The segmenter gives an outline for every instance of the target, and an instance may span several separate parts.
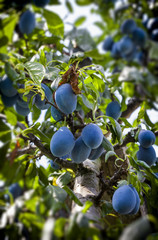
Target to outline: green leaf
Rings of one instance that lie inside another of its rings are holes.
[[[58,177],[56,181],[57,185],[60,185],[58,186],[62,187],[66,185],[71,181],[72,177],[73,176],[69,173],[71,172],[67,172],[63,173]]]
[[[82,211],[82,213],[86,213],[90,208],[93,204],[94,203],[90,201],[86,201],[84,207]]]
[[[77,27],[81,25],[85,22],[86,18],[85,16],[83,16],[79,17],[75,22],[74,25]]]
[[[47,190],[48,190],[51,195],[52,193],[52,198],[62,203],[64,203],[65,200],[67,196],[67,194],[64,188],[61,188],[57,186],[51,185],[50,184],[47,188]]]
[[[74,193],[68,186],[64,186],[63,188],[69,195],[72,199],[73,201],[74,199],[74,202],[80,206],[84,206],[83,205],[81,202]]]
[[[108,140],[104,135],[102,144],[104,148],[107,152],[110,151],[114,152],[114,150],[113,146],[109,140]]]
[[[40,108],[39,110],[35,105],[33,105],[33,109],[32,114],[33,123],[37,121],[40,116],[41,112]]]
[[[105,157],[105,161],[106,163],[109,158],[110,157],[115,155],[116,157],[116,153],[114,151],[110,151],[106,153]]]
[[[15,79],[16,81],[19,77],[19,74],[17,73],[9,62],[8,61],[5,65],[5,71],[7,75],[10,79],[14,81]]]
[[[16,126],[17,122],[17,117],[13,112],[8,109],[6,111],[5,109],[5,114],[7,118],[7,122],[11,124],[12,126]]]
[[[52,12],[53,11],[49,11],[45,9],[44,8],[43,15],[45,18],[46,19],[49,31],[54,35],[59,36],[63,38],[64,36],[64,25],[62,20],[57,14]]]
[[[28,73],[33,81],[38,85],[41,83],[45,75],[45,69],[43,65],[37,62],[28,62],[24,64],[24,66],[28,72]]]
[[[48,184],[48,180],[47,175],[45,170],[41,165],[38,169],[37,167],[37,171],[38,173],[39,179],[42,183],[43,185],[47,186]]]
[[[88,100],[82,93],[81,97],[83,102],[86,107],[92,110],[93,110],[94,107],[92,103],[88,101]]]

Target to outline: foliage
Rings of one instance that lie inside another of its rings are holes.
[[[128,225],[132,232],[136,228],[135,219],[140,223],[146,221],[152,225],[146,229],[144,238],[151,239],[157,239],[158,210],[157,206],[158,192],[158,161],[150,166],[141,159],[137,159],[137,153],[139,148],[138,137],[141,128],[152,131],[156,137],[154,149],[158,143],[158,121],[153,120],[149,110],[158,111],[157,107],[158,99],[157,64],[158,54],[158,42],[152,40],[151,34],[143,22],[144,17],[155,18],[158,10],[157,1],[138,1],[132,0],[126,1],[94,0],[76,0],[75,4],[81,9],[88,5],[91,10],[91,17],[96,13],[101,19],[93,23],[100,31],[100,35],[92,36],[87,27],[82,27],[88,17],[82,14],[71,24],[71,30],[66,30],[66,19],[60,14],[53,11],[53,6],[61,2],[50,0],[46,8],[41,8],[34,5],[32,1],[6,1],[1,0],[0,5],[1,16],[0,21],[0,82],[6,74],[18,92],[18,96],[24,101],[30,113],[18,114],[14,105],[7,106],[3,99],[3,94],[0,89],[0,184],[0,233],[1,239],[98,239],[118,239]],[[77,160],[78,164],[72,161],[70,154],[60,158],[53,156],[50,150],[50,142],[54,134],[62,127],[68,127],[75,139],[79,138],[84,127],[92,123],[96,124],[104,135],[101,147],[101,158],[94,160]],[[137,46],[137,50],[141,51],[143,55],[143,61],[139,62],[135,59],[115,58],[105,48],[101,49],[106,38],[110,35],[115,43],[124,37],[120,27],[124,21],[132,18],[136,23],[139,29],[143,29],[147,37],[145,46]],[[137,190],[141,203],[140,211],[135,215],[122,216],[113,210],[111,202],[113,194],[116,188],[130,183]],[[59,86],[66,83],[71,84],[73,91],[77,96],[77,108],[70,114],[66,115],[58,108],[55,102],[55,93]],[[36,27],[28,34],[20,32],[19,23],[21,15],[29,9],[34,14],[36,21]],[[121,115],[118,120],[106,115],[106,109],[111,101],[119,102],[121,109]],[[18,183],[23,192],[15,198],[8,188],[14,183]],[[69,0],[65,0],[63,4],[70,15],[74,10],[74,4]],[[44,110],[34,104],[36,96],[50,107]],[[51,106],[58,110],[62,117],[57,121],[51,114]],[[39,160],[44,156],[45,162],[52,160],[58,167],[49,164],[45,167],[39,164]],[[53,95],[48,99],[43,87],[45,83]],[[129,119],[132,113],[136,115],[133,122]],[[81,190],[81,195],[75,191],[78,185]],[[99,212],[100,216],[94,215]],[[76,207],[80,211],[75,211]],[[99,185],[99,191],[96,190]]]

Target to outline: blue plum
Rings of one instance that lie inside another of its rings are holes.
[[[146,42],[147,37],[146,34],[144,30],[138,27],[134,29],[132,33],[132,38],[134,43],[139,46],[141,47],[145,47],[144,46]]]
[[[22,107],[23,108],[28,108],[29,107],[27,102],[26,102],[19,96],[17,100],[18,105]]]
[[[35,27],[36,23],[35,17],[34,13],[29,10],[28,10],[24,12],[20,18],[19,23],[19,28],[21,33],[29,35],[31,33],[32,33]]]
[[[82,139],[86,145],[92,149],[98,148],[101,144],[103,139],[103,134],[101,130],[96,124],[90,123],[90,124],[84,127],[81,134],[82,138]]]
[[[50,104],[46,103],[46,102],[45,98],[44,100],[41,100],[41,95],[39,94],[38,93],[35,97],[35,103],[36,107],[40,109],[40,110],[44,110],[49,108],[50,106]],[[43,89],[45,93],[46,98],[47,96],[48,101],[52,102],[52,93],[49,87],[46,85],[42,83],[41,86]]]
[[[145,57],[144,53],[141,51],[137,51],[135,54],[134,59],[137,63],[142,64],[144,63]]]
[[[153,30],[158,29],[158,17],[155,18],[152,18],[148,20],[147,24],[147,28],[150,34]]]
[[[12,184],[11,184],[9,188],[9,192],[12,194],[14,199],[15,199],[20,196],[22,195],[22,189],[18,183],[14,183]]]
[[[112,199],[112,205],[115,211],[119,213],[120,214],[129,214],[133,211],[136,206],[137,201],[136,199],[136,195],[135,193],[130,186],[126,185],[124,185],[120,187],[114,192]]]
[[[112,57],[117,59],[121,57],[121,55],[119,45],[120,43],[119,42],[115,42],[112,47],[111,54]]]
[[[112,45],[113,47],[114,42],[111,36],[109,36],[104,40],[103,44],[102,49],[103,47],[103,50],[107,51],[111,51],[112,49]]]
[[[153,147],[151,146],[147,148],[145,148],[141,146],[139,146],[139,151],[137,153],[137,159],[145,162],[150,166],[154,164],[156,161],[156,153]]]
[[[51,115],[54,119],[55,121],[59,121],[63,120],[64,116],[63,115],[58,109],[53,106],[51,106]]]
[[[88,159],[92,160],[96,160],[97,159],[103,154],[104,150],[103,145],[102,147],[102,143],[98,148],[94,149],[92,149],[90,154],[88,158]]]
[[[158,40],[158,29],[156,29],[152,31],[151,38],[152,40],[157,42]]]
[[[122,23],[121,28],[122,33],[127,34],[131,34],[136,27],[136,24],[134,20],[132,19],[128,19],[126,20]]]
[[[121,54],[122,55],[126,55],[131,53],[134,49],[134,44],[131,38],[127,36],[125,36],[121,38],[119,42],[119,51]]]
[[[115,119],[116,120],[118,120],[119,116],[120,118],[121,112],[121,107],[119,103],[117,102],[119,101],[114,101],[110,102],[107,106],[106,111],[106,115]]]
[[[15,89],[12,82],[6,75],[4,78],[0,79],[0,90],[3,95],[8,97],[12,97],[16,95],[17,93],[16,87]]]
[[[67,115],[68,114],[72,113],[76,108],[77,104],[77,95],[74,93],[70,84],[66,83],[67,84],[63,84],[56,90],[55,95],[55,100],[58,107],[61,111],[62,112]]]
[[[136,203],[134,209],[128,214],[131,214],[132,215],[137,213],[139,209],[140,205],[140,199],[137,191],[131,184],[129,185],[134,192],[136,197]]]
[[[129,62],[134,60],[134,59],[136,55],[136,48],[134,48],[133,51],[132,51],[128,54],[123,54],[122,57],[123,58],[127,61]]]
[[[25,106],[25,108],[20,106],[16,101],[15,108],[16,112],[21,115],[23,116],[27,116],[30,112],[30,111],[29,107],[26,108]]]
[[[50,149],[53,155],[57,157],[61,157],[69,153],[70,153],[73,148],[75,144],[75,140],[73,135],[70,130],[66,127],[61,127],[52,137],[50,144]]]
[[[148,130],[142,130],[139,132],[138,139],[138,140],[141,146],[145,148],[147,148],[154,144],[156,139],[155,135],[152,131]]]
[[[8,107],[12,107],[16,102],[18,98],[18,94],[15,95],[11,97],[8,97],[2,94],[1,95],[2,101],[5,106]]]
[[[82,139],[81,135],[75,142],[74,148],[72,150],[70,154],[70,156],[73,162],[78,163],[80,163],[86,160],[87,158],[88,160],[88,157],[91,151],[91,148],[90,148],[86,145]]]
[[[38,7],[42,7],[42,8],[46,6],[48,3],[49,5],[50,0],[33,0],[34,4]]]

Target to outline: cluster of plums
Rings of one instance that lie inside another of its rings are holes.
[[[41,86],[44,91],[46,99],[41,100],[41,96],[42,95],[38,94],[35,95],[35,91],[31,91],[26,95],[27,101],[23,101],[23,94],[18,93],[17,89],[13,86],[13,82],[6,76],[1,79],[0,80],[0,92],[1,98],[3,102],[6,107],[11,107],[14,105],[17,112],[19,114],[23,116],[27,116],[30,112],[29,105],[30,100],[33,96],[33,100],[32,102],[38,109],[43,110],[50,108],[50,104],[45,102],[47,100],[55,105],[51,107],[51,113],[53,118],[57,121],[63,120],[63,116],[71,113],[76,109],[77,103],[77,96],[73,91],[71,85],[67,83],[62,85],[58,87],[55,93],[55,102],[54,104],[53,95],[51,89],[46,85],[42,83]],[[17,88],[22,88],[25,86],[22,84],[18,85],[17,84]]]
[[[138,27],[133,19],[128,19],[124,21],[121,26],[121,30],[122,34],[126,34],[119,40],[120,41],[114,42],[111,36],[109,36],[104,40],[103,45],[103,49],[106,51],[111,51],[111,56],[117,59],[120,58],[122,58],[126,60],[127,61],[131,61],[135,60],[140,63],[142,63],[143,59],[143,52],[140,50],[145,46],[146,40],[146,33],[142,28]]]
[[[139,151],[137,153],[137,159],[145,162],[150,166],[152,166],[156,161],[156,154],[155,150],[152,145],[155,143],[156,137],[155,139],[155,135],[152,131],[148,130],[141,130],[138,136],[138,140],[140,144],[139,149]]]
[[[19,22],[19,27],[20,31],[22,34],[26,34],[28,35],[33,32],[34,29],[36,24],[35,14],[32,11],[28,10],[24,12],[21,16]],[[48,2],[51,0],[33,0],[33,2],[37,7],[41,7],[42,8],[46,6],[46,5],[50,3]]]
[[[30,93],[26,95],[27,101],[24,101],[23,98],[23,94],[18,93],[17,89],[13,86],[13,82],[11,81],[9,77],[6,76],[1,79],[0,80],[0,93],[2,101],[6,107],[12,107],[14,104],[16,112],[19,114],[23,116],[27,116],[30,112],[29,105],[29,103],[31,99],[35,93],[32,91],[30,91]],[[46,109],[51,105],[45,103],[46,100],[41,100],[41,95],[37,93],[33,99],[32,103],[36,105],[36,107],[40,109],[41,110]],[[52,93],[48,86],[42,83],[41,85],[43,89],[48,100],[51,101],[52,99]],[[19,84],[18,86],[17,84],[17,88],[23,88],[24,86],[23,84]]]
[[[80,163],[86,160],[87,159],[94,160],[100,157],[101,155],[104,151],[104,149],[102,145],[103,138],[103,134],[101,130],[96,124],[91,123],[86,126],[83,128],[80,138],[79,136],[76,140],[70,130],[66,127],[61,127],[52,137],[50,144],[50,149],[53,155],[57,157],[64,158],[66,154],[72,161],[76,163]]]
[[[157,42],[158,40],[158,17],[154,18],[146,18],[143,22],[144,26],[145,26],[149,34],[149,35],[152,40]]]
[[[130,184],[131,185],[124,185],[118,188],[114,193],[112,199],[112,205],[114,210],[120,214],[124,215],[127,214],[132,215],[137,213],[139,209],[140,205],[140,201],[139,196],[135,188]]]

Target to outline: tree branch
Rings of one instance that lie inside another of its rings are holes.
[[[123,112],[122,111],[121,117],[128,118],[129,118],[134,111],[139,107],[142,101],[139,99],[135,97],[134,97],[130,99],[129,100],[129,101],[127,105],[127,109]],[[120,119],[119,122],[121,121]]]

